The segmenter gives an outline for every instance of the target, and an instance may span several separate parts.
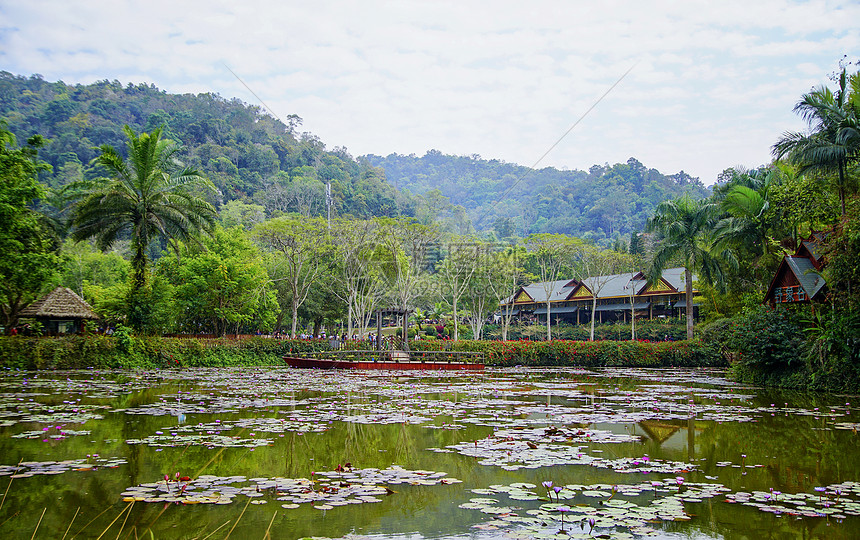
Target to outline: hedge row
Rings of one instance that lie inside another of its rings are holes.
[[[638,340],[661,341],[668,339],[678,341],[686,339],[686,321],[675,319],[641,320],[636,322],[636,336]],[[628,341],[632,332],[630,323],[614,322],[595,325],[595,340],[622,341]],[[590,328],[588,324],[577,325],[564,323],[559,323],[552,326],[552,337],[557,340],[585,341],[589,340]],[[508,339],[512,340],[527,339],[543,339],[546,334],[545,324],[536,324],[529,326],[511,325],[508,334]],[[488,339],[501,339],[501,328],[496,325],[487,325],[484,330],[484,337]],[[468,327],[463,326],[461,330],[461,337],[464,330],[468,331]]]
[[[546,341],[503,341],[464,340],[456,341],[423,340],[410,342],[411,349],[429,351],[448,350],[460,352],[483,352],[486,365],[499,366],[579,366],[688,367],[727,366],[726,362],[716,350],[703,344],[700,340],[667,342],[617,341],[568,341],[564,340]]]
[[[329,343],[323,341],[285,340],[258,338],[241,340],[215,339],[190,339],[151,337],[135,337],[128,335],[107,336],[96,335],[87,337],[75,336],[48,338],[0,337],[0,366],[9,368],[28,369],[132,368],[249,366],[254,365],[283,365],[282,357],[292,352],[311,352],[329,350]]]
[[[329,350],[329,342],[256,338],[244,340],[222,340],[122,336],[102,336],[47,338],[0,337],[0,365],[7,368],[32,369],[197,367],[264,365],[283,365],[282,357],[292,352],[312,352]],[[483,352],[485,364],[492,366],[578,366],[689,367],[722,366],[726,363],[717,352],[698,341],[659,342],[569,341],[534,342],[530,341],[484,341],[462,340],[458,342],[427,340],[409,343],[414,350],[442,350]],[[364,348],[370,345],[360,341],[350,346]]]

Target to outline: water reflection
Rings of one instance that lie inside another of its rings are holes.
[[[275,537],[367,535],[412,535],[428,538],[471,535],[482,538],[531,537],[521,522],[502,523],[494,514],[459,506],[478,496],[471,491],[515,484],[624,485],[682,477],[687,484],[720,484],[732,492],[813,493],[814,488],[860,479],[856,434],[857,412],[845,397],[764,391],[731,383],[715,371],[615,369],[597,370],[491,370],[481,375],[244,369],[135,372],[4,373],[0,383],[0,465],[102,457],[125,460],[118,467],[17,478],[0,475],[0,490],[9,490],[0,512],[0,535],[30,538],[44,508],[40,537],[99,537],[143,537],[151,529],[155,538],[204,537],[228,523],[216,536],[221,537],[235,525],[232,537],[262,537],[270,525]],[[395,464],[410,470],[443,471],[463,484],[391,486],[394,492],[378,502],[321,510],[308,505],[286,510],[268,493],[253,504],[239,498],[229,505],[133,504],[126,516],[121,494],[129,487],[160,481],[166,475],[309,479],[348,463],[357,468],[386,468]],[[860,534],[860,517],[837,513],[814,517],[777,515],[715,497],[682,504],[692,520],[651,523],[658,536],[724,538],[852,538]],[[548,502],[525,500],[516,503],[522,513]],[[231,446],[230,441],[262,440],[264,446]],[[571,505],[603,504],[577,495]],[[127,443],[158,436],[162,443]],[[642,494],[630,500],[648,504]]]

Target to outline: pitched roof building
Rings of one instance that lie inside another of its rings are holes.
[[[764,302],[772,305],[785,303],[818,301],[823,299],[825,293],[826,283],[820,272],[824,264],[821,246],[826,237],[826,233],[814,232],[806,239],[802,240],[794,255],[785,255],[765,295]]]
[[[79,333],[83,331],[83,321],[88,320],[96,320],[100,318],[93,310],[91,306],[70,289],[63,287],[58,287],[46,296],[34,302],[20,312],[19,319],[34,319],[40,322],[44,327],[45,333],[50,335],[74,333]]]
[[[685,293],[684,268],[672,268],[664,271],[660,280],[650,286],[642,273],[629,273],[590,277],[580,280],[561,280],[553,282],[540,282],[521,287],[502,304],[513,308],[519,316],[546,317],[548,295],[550,306],[550,317],[580,324],[590,320],[593,301],[596,293],[597,304],[594,315],[601,321],[620,320],[627,321],[633,311],[637,318],[677,316],[683,313]]]

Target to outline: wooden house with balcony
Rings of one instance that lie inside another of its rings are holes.
[[[778,304],[797,303],[808,303],[812,301],[823,301],[826,291],[826,282],[821,274],[824,264],[821,245],[826,236],[825,233],[817,232],[811,234],[809,238],[802,240],[794,255],[785,255],[765,295],[764,303],[774,306]]]

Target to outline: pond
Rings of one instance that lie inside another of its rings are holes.
[[[0,538],[401,538],[409,540],[439,538],[857,538],[860,534],[860,415],[851,397],[788,393],[737,385],[716,370],[572,369],[488,369],[485,373],[351,371],[247,368],[139,371],[3,372],[0,378]]]

